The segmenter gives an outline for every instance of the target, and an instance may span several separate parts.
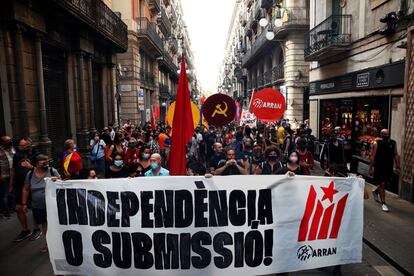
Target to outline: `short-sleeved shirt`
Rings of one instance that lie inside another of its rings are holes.
[[[33,208],[42,209],[46,208],[45,195],[46,184],[45,179],[47,177],[53,177],[51,176],[61,177],[56,169],[52,168],[52,169],[48,169],[43,177],[38,177],[34,171],[32,170],[27,173],[25,182],[29,184],[31,192],[32,206]],[[51,170],[52,170],[52,174],[51,175]]]
[[[221,174],[222,176],[227,175],[240,175],[241,173],[239,169],[236,165],[229,165],[229,166],[225,168],[223,172]],[[227,161],[228,160],[221,160],[218,164],[218,168],[224,167]],[[244,168],[243,164],[241,162],[237,161],[237,163],[240,167]]]
[[[158,172],[157,176],[168,176],[170,175],[168,170],[164,168],[161,167],[160,171]],[[153,172],[152,170],[148,170],[145,174],[145,176],[154,176]]]
[[[222,153],[219,155],[214,154],[209,161],[209,167],[212,168],[217,169],[218,165],[221,160],[225,159],[225,155],[226,154]]]
[[[29,156],[31,157],[26,157],[19,153],[16,153],[13,158],[13,166],[15,174],[14,181],[14,185],[16,188],[16,190],[21,190],[21,189],[24,185],[27,173],[32,170],[21,166],[22,162],[26,160],[32,164],[34,164],[34,160],[33,159],[34,155]]]
[[[4,178],[10,177],[12,168],[13,168],[13,161],[14,151],[12,150],[7,150],[0,147],[0,175]]]

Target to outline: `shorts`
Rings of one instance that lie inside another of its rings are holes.
[[[393,175],[393,170],[388,168],[375,168],[373,177],[376,184],[381,184],[382,182],[386,182],[390,183],[392,181]]]
[[[37,224],[45,224],[47,221],[47,217],[46,208],[41,208],[43,209],[37,208],[33,208],[32,210],[34,219]]]
[[[14,185],[13,190],[14,195],[14,199],[15,205],[22,205],[22,198],[23,186],[19,185]]]

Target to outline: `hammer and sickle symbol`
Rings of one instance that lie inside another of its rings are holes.
[[[228,107],[227,103],[223,101],[223,103],[225,107],[224,109],[221,108],[221,104],[217,104],[215,110],[212,115],[212,117],[215,117],[216,114],[222,115],[226,117],[227,117],[227,116],[226,112],[227,114]]]

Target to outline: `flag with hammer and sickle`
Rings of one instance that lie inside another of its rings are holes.
[[[230,97],[225,94],[219,94],[215,94],[208,97],[205,101],[203,105],[202,112],[203,110],[203,115],[209,124],[218,127],[229,124],[230,122],[234,120],[235,115],[236,111],[236,106],[234,100]]]

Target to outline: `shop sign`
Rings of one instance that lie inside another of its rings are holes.
[[[138,106],[140,111],[144,111],[145,109],[144,97],[144,93],[143,89],[137,89]]]
[[[362,73],[357,75],[356,87],[360,88],[364,87],[368,87],[369,86],[370,74],[368,73]]]
[[[404,79],[405,61],[400,61],[394,63],[362,70],[355,72],[328,79],[312,82],[309,85],[309,94],[313,95],[344,92],[361,90],[376,89],[395,87],[404,87]],[[372,75],[376,81],[370,81]]]
[[[120,91],[123,92],[130,92],[132,89],[132,85],[120,85]]]

